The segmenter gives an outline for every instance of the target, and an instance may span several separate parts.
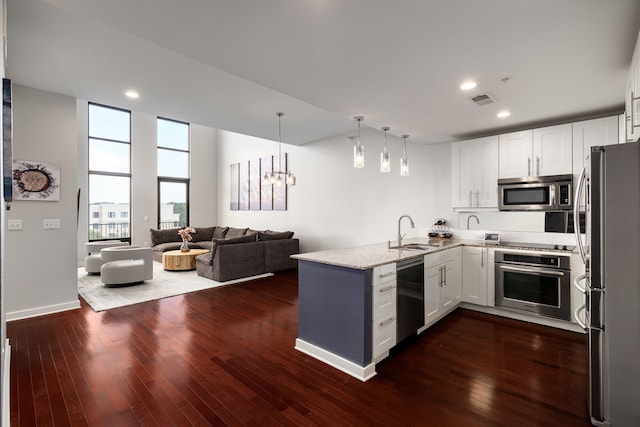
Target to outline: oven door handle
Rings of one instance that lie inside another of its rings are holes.
[[[546,270],[542,271],[538,269],[532,269],[521,267],[514,267],[502,265],[498,266],[502,270],[532,274],[540,276],[554,276],[561,277],[565,276],[565,273],[561,271],[548,271]]]

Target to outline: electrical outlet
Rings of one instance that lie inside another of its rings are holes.
[[[42,222],[42,228],[45,229],[60,229],[60,219],[43,219]]]
[[[13,231],[18,231],[23,229],[22,221],[21,219],[17,219],[15,220],[8,220],[7,227],[8,230]]]

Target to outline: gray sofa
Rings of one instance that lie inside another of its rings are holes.
[[[294,232],[285,232],[261,231],[228,227],[218,227],[200,228],[196,227],[196,233],[192,234],[193,240],[189,244],[190,248],[210,249],[208,253],[196,257],[196,269],[198,275],[222,282],[265,273],[282,271],[297,268],[297,261],[289,256],[299,253],[299,240],[292,237]],[[151,238],[154,260],[161,262],[163,251],[179,249],[182,242],[177,232],[179,228],[169,230],[151,230]]]

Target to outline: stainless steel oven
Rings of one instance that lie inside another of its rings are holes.
[[[495,257],[496,296],[495,303],[496,307],[503,307],[533,314],[567,320],[571,320],[570,285],[570,256],[566,255],[535,252],[516,252],[496,250]]]

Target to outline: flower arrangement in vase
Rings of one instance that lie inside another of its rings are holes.
[[[192,233],[196,233],[196,230],[192,227],[186,226],[188,227],[183,228],[178,231],[178,233],[182,239],[182,243],[180,247],[180,251],[183,252],[188,252],[190,249],[188,245],[188,242],[192,240],[192,236],[191,235]]]

